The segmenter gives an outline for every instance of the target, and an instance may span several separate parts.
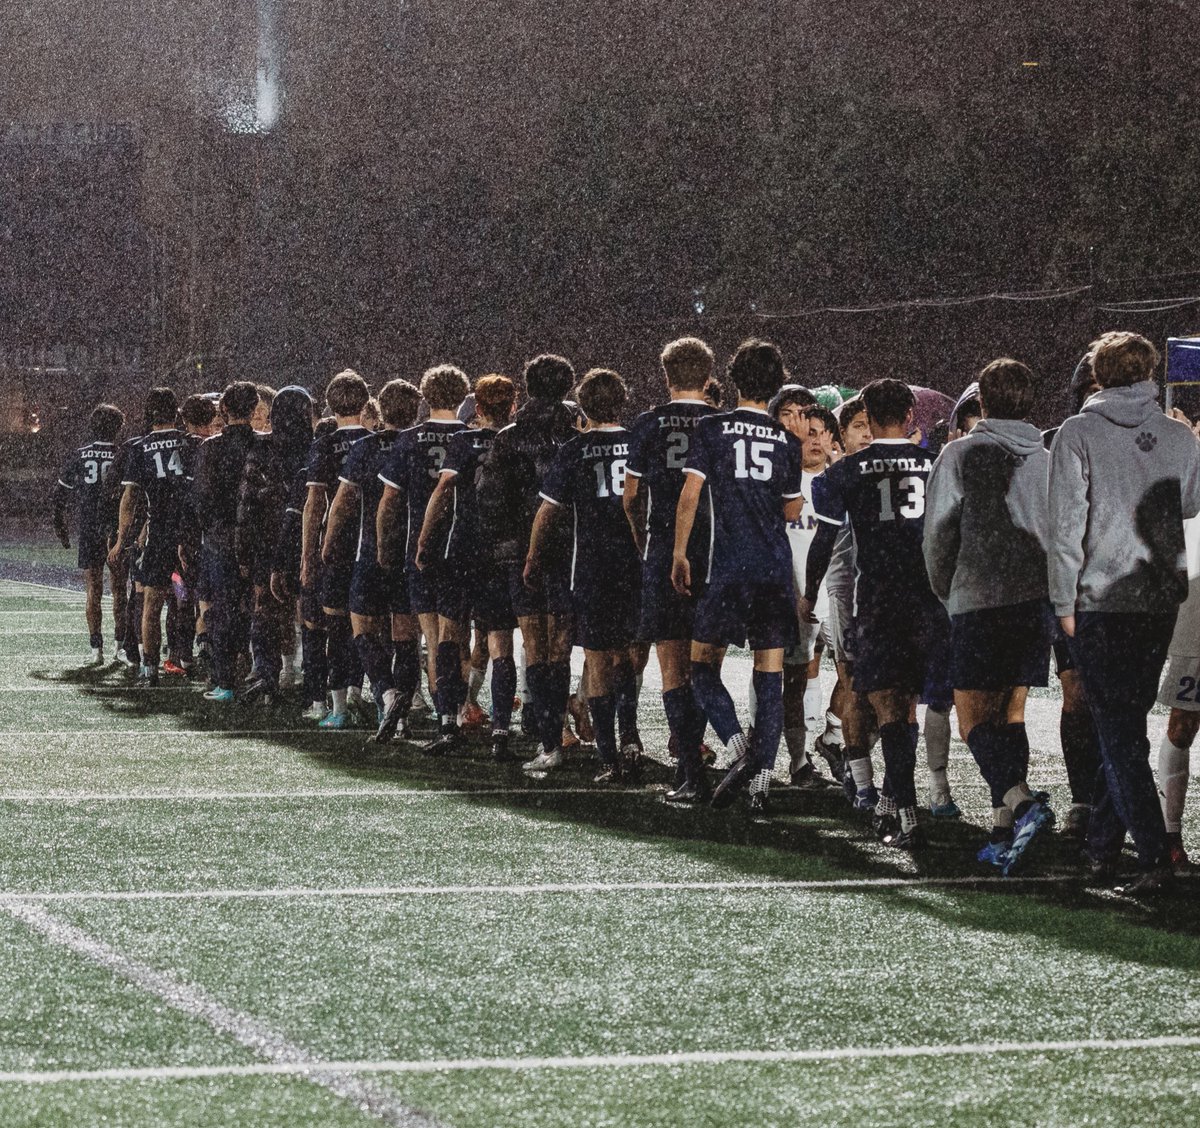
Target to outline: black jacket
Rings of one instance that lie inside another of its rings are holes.
[[[218,435],[208,439],[201,445],[195,471],[194,494],[195,513],[206,546],[224,554],[234,555],[240,484],[248,454],[259,438],[249,424],[230,424]]]

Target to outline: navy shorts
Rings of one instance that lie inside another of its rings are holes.
[[[382,568],[375,558],[365,556],[355,563],[352,575],[349,596],[349,609],[352,614],[367,617],[378,617],[409,614],[409,605],[406,573],[402,566]]]
[[[150,536],[137,559],[135,579],[144,586],[156,588],[169,588],[172,584],[172,575],[180,568],[177,539],[174,535],[156,537],[152,528]]]
[[[670,564],[668,560],[664,569],[663,562],[648,562],[642,573],[641,607],[637,638],[646,642],[689,640],[693,637],[695,611],[703,592],[703,585],[693,584],[693,596],[680,595],[672,585],[670,577]]]
[[[104,531],[82,530],[81,528],[77,546],[78,567],[82,569],[89,569],[99,567],[105,564],[107,558],[108,548],[107,536]]]
[[[319,585],[321,607],[338,612],[345,612],[349,610],[350,592],[354,569],[354,562],[349,560],[339,560],[323,564]]]
[[[575,642],[586,650],[608,651],[625,649],[634,643],[638,634],[638,618],[639,600],[636,583],[626,587],[608,586],[596,591],[573,591],[572,596]]]
[[[435,614],[460,623],[469,620],[471,609],[470,577],[449,567],[436,567],[420,570],[411,564],[405,569],[409,604],[412,614]]]
[[[517,625],[510,588],[511,565],[501,563],[486,565],[482,569],[473,593],[473,610],[477,628],[485,632],[514,630]]]
[[[708,586],[697,602],[693,631],[695,641],[718,646],[748,644],[752,650],[787,648],[800,642],[795,594],[791,584],[747,583],[731,583]]]
[[[517,617],[525,617],[547,615],[565,616],[573,612],[573,602],[570,588],[569,567],[554,561],[539,573],[537,585],[532,589],[525,586],[522,576],[524,563],[513,562],[503,566],[507,569],[509,593],[513,612]]]
[[[931,665],[939,647],[946,647],[946,613],[940,604],[923,606],[903,605],[868,610],[860,606],[855,619],[855,655],[853,671],[853,688],[860,694],[890,690],[918,696],[925,690]]]
[[[1045,601],[1036,600],[1003,607],[978,610],[957,615],[952,618],[951,677],[954,688],[965,690],[998,690],[1019,686],[1047,686],[1051,640],[1051,609]]]

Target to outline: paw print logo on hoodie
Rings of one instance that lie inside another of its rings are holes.
[[[1136,437],[1135,442],[1141,451],[1147,453],[1151,451],[1157,444],[1157,437],[1148,431],[1142,431]]]

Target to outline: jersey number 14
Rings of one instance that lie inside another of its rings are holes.
[[[919,477],[909,476],[900,479],[894,483],[904,499],[898,510],[899,517],[913,519],[922,517],[925,511],[925,480]],[[885,477],[877,483],[880,495],[880,521],[892,521],[896,519],[897,512],[893,502],[893,481]]]
[[[165,479],[169,475],[182,476],[184,472],[179,450],[173,450],[164,467],[161,451],[151,451],[156,467],[156,477]]]

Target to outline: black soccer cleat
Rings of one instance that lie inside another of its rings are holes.
[[[814,742],[813,751],[822,756],[828,764],[831,776],[838,784],[842,783],[845,767],[845,760],[842,747],[826,742],[823,737],[818,737]]]
[[[508,763],[513,762],[518,758],[509,748],[509,735],[505,733],[493,733],[490,755],[491,761],[498,763]]]
[[[749,755],[743,754],[733,764],[712,794],[711,805],[714,809],[726,809],[732,804],[736,795],[749,781],[753,773],[753,768]]]
[[[675,788],[664,793],[664,800],[669,803],[683,805],[692,805],[705,803],[711,798],[712,790],[705,777],[702,775],[695,779],[686,779]]]
[[[769,820],[771,812],[768,792],[759,791],[749,796],[748,810],[751,820],[757,822],[765,822]]]
[[[398,694],[389,708],[385,711],[374,736],[370,742],[381,745],[389,743],[398,732],[406,720],[410,703]]]
[[[593,779],[593,783],[604,784],[619,784],[625,781],[625,771],[621,759],[605,764],[602,769]]]
[[[906,831],[901,829],[898,820],[895,829],[881,837],[882,844],[890,848],[908,851],[914,851],[922,845],[922,840],[919,828],[915,826]]]
[[[461,739],[458,727],[447,727],[442,730],[441,734],[435,739],[421,746],[420,751],[426,755],[438,757],[452,755],[458,752],[461,747]]]
[[[872,815],[872,829],[877,838],[881,841],[899,834],[900,830],[899,817],[897,813],[890,812],[881,814],[876,811]]]

